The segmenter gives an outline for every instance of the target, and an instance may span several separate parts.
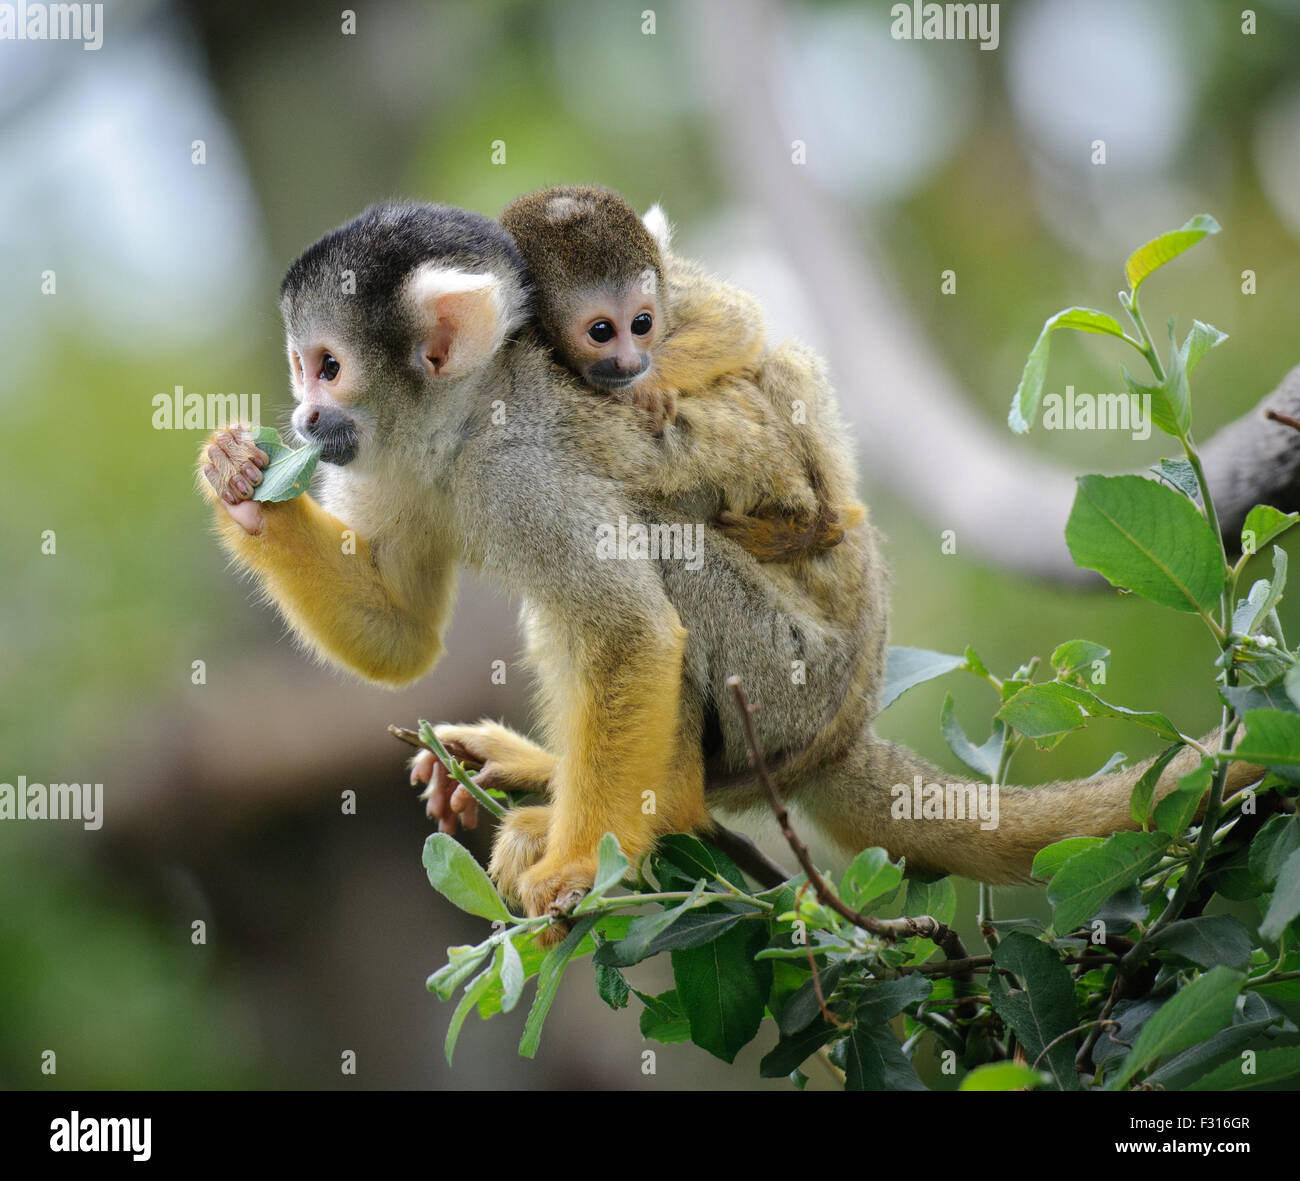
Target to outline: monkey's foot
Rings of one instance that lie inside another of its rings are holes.
[[[562,940],[570,928],[567,917],[572,910],[590,890],[594,882],[596,867],[596,858],[573,859],[558,865],[559,859],[545,857],[524,874],[520,884],[520,898],[530,916],[550,915],[558,920],[553,926],[539,934],[538,941],[543,944],[554,944]]]
[[[523,881],[527,873],[544,858],[551,811],[550,806],[528,806],[514,809],[506,816],[496,834],[489,866],[489,874],[503,895],[524,902]]]

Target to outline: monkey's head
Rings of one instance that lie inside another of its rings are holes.
[[[663,268],[659,243],[633,209],[616,192],[596,186],[567,186],[538,191],[515,200],[501,213],[499,221],[512,235],[533,279],[535,315],[559,358],[591,385],[610,390],[626,388],[649,371],[654,343],[667,331],[665,305],[662,298]]]
[[[493,220],[453,207],[433,205],[374,206],[314,244],[290,266],[281,286],[281,308],[285,324],[293,394],[298,403],[291,420],[303,441],[321,443],[323,461],[341,466],[380,451],[423,409],[427,414],[459,381],[482,367],[526,316],[527,286],[521,259],[508,235]]]

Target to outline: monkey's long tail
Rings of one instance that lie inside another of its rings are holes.
[[[971,816],[928,815],[924,803],[917,817],[915,785],[952,784],[961,777],[942,770],[901,745],[871,739],[843,766],[818,784],[821,790],[802,792],[800,801],[823,830],[850,851],[882,845],[895,857],[905,856],[909,866],[999,884],[1030,881],[1032,860],[1040,848],[1071,836],[1102,836],[1137,828],[1129,811],[1132,789],[1153,760],[1095,779],[1052,783],[1034,787],[1001,787],[996,796],[997,806]],[[1176,788],[1176,780],[1197,767],[1201,754],[1190,747],[1180,751],[1163,770],[1154,795],[1157,800]],[[1229,766],[1224,798],[1260,779],[1264,770],[1254,765],[1234,762]],[[1217,749],[1218,731],[1204,738],[1202,746]]]

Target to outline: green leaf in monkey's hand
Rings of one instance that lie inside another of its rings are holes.
[[[321,444],[310,444],[295,450],[285,445],[273,428],[261,427],[254,434],[254,439],[270,458],[270,463],[264,471],[262,483],[255,488],[252,499],[263,502],[280,502],[296,498],[307,490],[322,450]]]
[[[1079,478],[1076,497],[1066,529],[1066,540],[1076,565],[1098,571],[1115,586],[1136,592],[1155,602],[1177,610],[1206,612],[1217,603],[1227,575],[1212,527],[1189,500],[1171,488],[1136,476],[1103,477],[1094,475]]]

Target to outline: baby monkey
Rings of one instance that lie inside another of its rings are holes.
[[[749,397],[752,387],[722,380],[754,369],[764,352],[764,324],[755,298],[669,252],[669,224],[657,205],[642,220],[619,194],[598,186],[565,186],[540,190],[517,199],[505,208],[497,220],[511,235],[531,274],[536,321],[558,359],[590,386],[648,413],[656,436],[676,419],[679,397]],[[822,476],[799,439],[786,448],[773,439],[783,458],[757,490],[757,502],[727,505],[718,515],[716,525],[762,561],[794,561],[836,546],[865,513],[860,505],[833,506],[826,501]],[[735,468],[755,469],[753,450],[734,456]],[[781,429],[792,432],[802,429],[787,421]]]

